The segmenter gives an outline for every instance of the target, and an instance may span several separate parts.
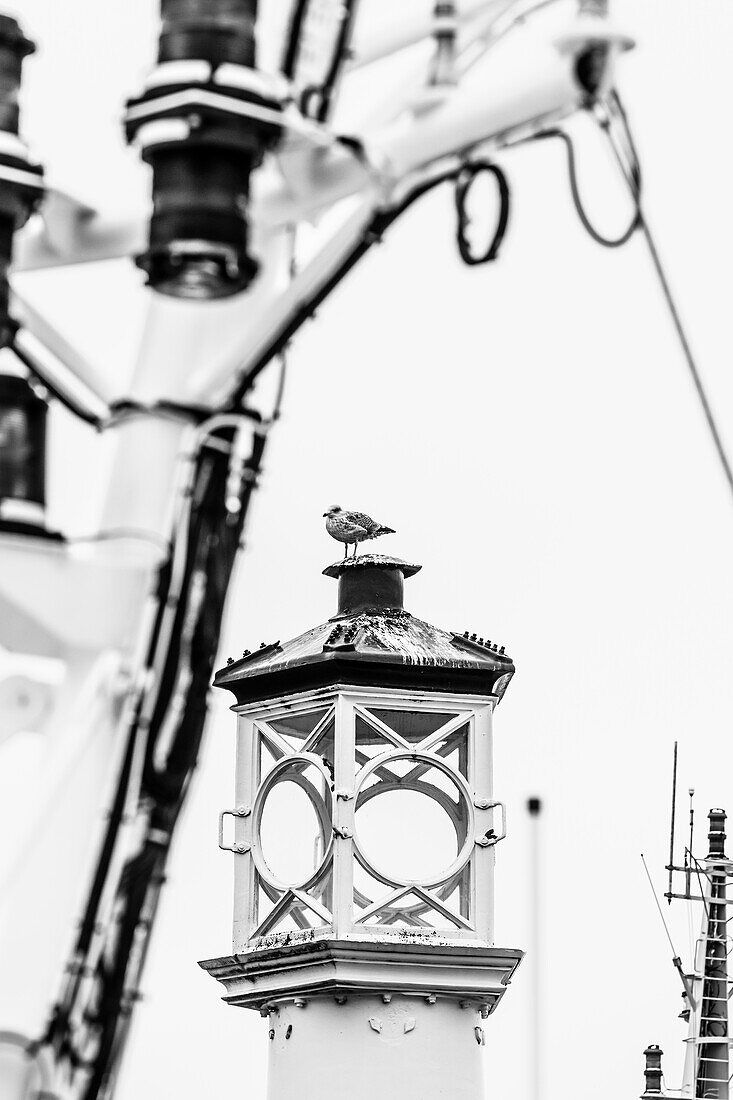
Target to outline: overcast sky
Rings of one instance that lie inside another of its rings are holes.
[[[334,613],[335,585],[320,572],[337,554],[320,525],[330,503],[366,510],[399,532],[378,548],[424,565],[405,590],[408,610],[446,629],[471,630],[505,643],[518,672],[496,716],[496,795],[509,805],[509,838],[497,849],[497,945],[529,945],[527,795],[540,794],[548,810],[543,820],[545,1100],[634,1098],[642,1087],[643,1047],[660,1042],[669,1086],[678,1086],[683,1058],[680,986],[640,862],[644,850],[660,893],[664,886],[672,745],[679,740],[681,788],[695,787],[703,855],[703,819],[710,805],[732,806],[733,502],[720,471],[641,238],[615,253],[600,249],[584,234],[572,207],[562,149],[542,142],[501,157],[512,186],[513,214],[499,263],[471,270],[461,265],[453,240],[452,195],[442,188],[418,204],[348,278],[293,345],[284,416],[273,436],[229,610],[220,661],[262,641],[290,637]],[[733,451],[733,383],[730,370],[730,258],[732,246],[730,123],[733,11],[726,0],[615,0],[613,13],[640,45],[619,64],[619,79],[645,169],[646,207],[726,439]],[[216,815],[231,800],[235,720],[218,697],[201,766],[177,840],[118,1097],[264,1096],[266,1024],[255,1014],[228,1008],[195,960],[228,953],[231,933],[231,858],[216,848]],[[103,20],[93,0],[22,0],[16,8],[41,49],[29,68],[25,131],[56,179],[107,206],[137,204],[146,180],[120,137],[120,103],[135,90],[154,49],[154,2],[107,0]],[[109,264],[102,269],[33,277],[45,306],[88,350],[124,366],[134,354],[141,323],[136,275]],[[487,1030],[486,1063],[492,1097],[527,1100],[530,964],[525,961]],[[599,138],[583,119],[577,126],[581,184],[594,217],[610,232],[628,212]],[[94,440],[61,427],[66,444],[53,479],[56,513],[80,524],[79,477],[88,502],[104,489],[88,471]],[[687,914],[681,904],[669,912],[677,949],[689,958]]]

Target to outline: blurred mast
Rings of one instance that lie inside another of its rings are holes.
[[[530,1092],[531,1100],[540,1100],[541,1095],[542,1065],[541,997],[542,993],[541,966],[541,884],[540,880],[541,852],[540,820],[542,809],[541,800],[534,795],[528,799],[527,806],[530,822],[530,949],[532,990],[530,1051],[531,1049],[531,1079]]]

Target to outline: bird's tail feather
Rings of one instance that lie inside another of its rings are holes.
[[[375,537],[391,533],[396,533],[395,530],[388,527],[383,526],[379,526],[377,530],[374,533],[373,537]]]

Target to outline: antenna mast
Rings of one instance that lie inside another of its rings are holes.
[[[671,896],[673,884],[674,844],[675,822],[676,798],[677,769],[678,749],[678,743],[676,740],[674,744],[671,813],[670,842],[669,862],[668,869],[669,874],[668,887],[668,905],[671,905]]]

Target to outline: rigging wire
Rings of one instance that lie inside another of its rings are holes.
[[[645,858],[644,854],[641,852],[641,858],[654,899],[657,908],[664,927],[665,932],[675,959],[679,959],[664,915],[663,910],[658,899]]]
[[[657,896],[645,858],[644,854],[641,852],[641,858],[655,903],[664,927],[665,932],[673,954],[672,962],[679,976],[688,999],[692,1000],[692,989],[690,985],[688,976],[685,973],[682,964],[681,958],[676,951],[664,914],[662,907]]]
[[[643,210],[640,178],[633,169],[638,160],[626,110],[617,91],[612,91],[606,106],[607,120],[601,123],[609,139],[613,151],[637,207],[638,225],[642,232],[701,407],[716,451],[729,488],[733,496],[733,470],[698,367],[696,362],[654,238]],[[612,125],[614,121],[619,123],[631,156],[629,161],[620,149],[617,136]]]
[[[626,111],[617,90],[613,90],[604,104],[602,117],[597,111],[601,104],[596,104],[595,116],[606,135],[634,203],[634,213],[626,230],[616,238],[607,238],[598,231],[587,216],[578,185],[575,150],[572,138],[563,130],[557,127],[536,133],[528,140],[559,139],[566,145],[570,185],[573,204],[583,226],[595,242],[607,248],[617,248],[627,243],[639,228],[643,236],[664,298],[716,452],[730,491],[733,496],[733,469],[698,366],[669,283],[668,277],[643,207],[642,196],[642,178],[639,157]],[[619,128],[623,139],[624,149],[619,140]]]

